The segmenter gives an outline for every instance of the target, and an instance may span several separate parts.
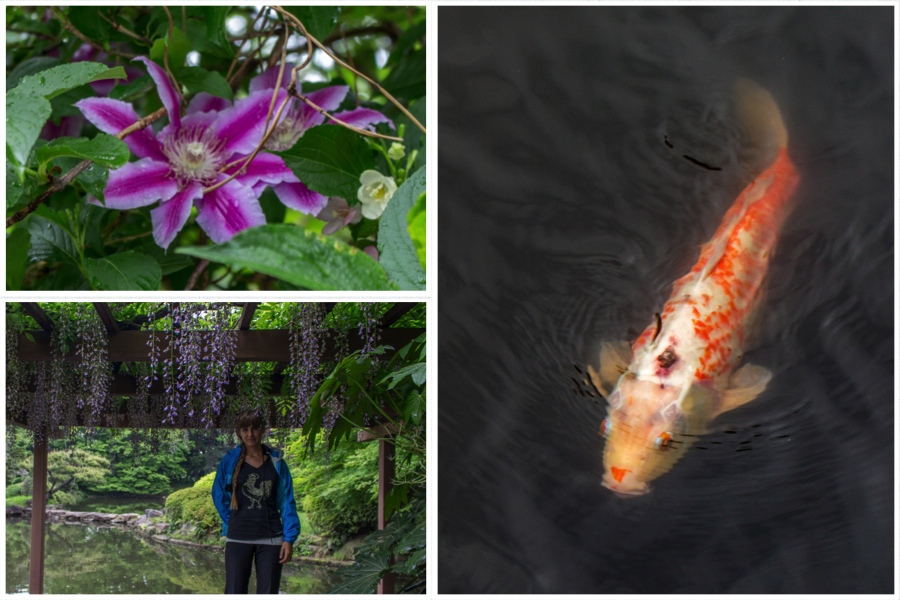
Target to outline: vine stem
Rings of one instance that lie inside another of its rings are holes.
[[[25,206],[6,220],[6,226],[9,227],[20,221],[33,212],[52,195],[60,191],[70,184],[77,176],[88,168],[93,162],[89,159],[84,159],[59,179],[55,179],[49,187]],[[136,131],[141,129],[154,122],[166,114],[166,108],[160,109],[141,119],[119,132],[115,137],[121,140]]]
[[[307,40],[318,47],[336,62],[364,79],[374,86],[420,129],[425,135],[426,129],[407,109],[379,84],[366,75],[345,62],[329,50],[327,46],[313,36],[309,34],[299,19],[289,12],[278,6],[272,6],[273,9],[278,12],[300,30]],[[296,72],[301,67],[296,67],[292,75],[292,84],[296,84]]]

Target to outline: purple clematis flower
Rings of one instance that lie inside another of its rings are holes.
[[[265,187],[271,185],[284,203],[294,209],[298,203],[295,195],[278,193],[277,185],[300,181],[278,156],[260,151],[243,170],[244,160],[256,149],[264,134],[273,90],[255,91],[232,106],[225,100],[202,93],[192,99],[183,116],[180,110],[180,98],[165,72],[146,57],[137,57],[145,65],[156,86],[170,122],[157,135],[149,126],[126,137],[124,142],[138,159],[110,172],[104,194],[106,207],[122,210],[146,206],[159,201],[160,205],[151,211],[154,238],[161,247],[166,248],[185,224],[195,204],[198,209],[197,222],[215,243],[225,242],[242,230],[266,223],[258,199]],[[104,133],[115,134],[140,119],[131,104],[107,98],[88,98],[75,104],[88,120]],[[286,97],[286,92],[280,90],[275,103],[281,103]],[[240,174],[214,189],[208,189],[225,181],[240,170]]]
[[[291,148],[308,129],[326,122],[326,117],[297,98],[291,98],[288,103],[272,134],[267,140],[264,147],[273,151],[281,151]],[[345,123],[358,127],[373,130],[375,124],[384,122],[394,128],[393,122],[379,111],[363,108],[334,113],[344,100],[349,90],[349,86],[331,86],[310,93],[306,95],[311,101]],[[285,181],[272,187],[285,203],[307,214],[318,215],[328,202],[327,197],[311,190],[302,183]],[[269,69],[251,80],[249,88],[251,94],[265,92],[271,96],[277,83],[279,67]],[[286,92],[290,81],[290,72],[295,65],[286,62],[281,88]],[[288,204],[286,198],[292,199],[295,205]],[[305,206],[306,210],[301,209],[298,205]]]
[[[335,233],[350,224],[354,224],[361,221],[362,215],[357,207],[349,207],[348,202],[342,198],[333,197],[328,199],[326,206],[315,217],[327,223],[323,228],[321,232],[325,235],[329,235]]]

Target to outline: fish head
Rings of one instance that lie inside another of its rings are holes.
[[[603,486],[623,497],[639,496],[649,492],[651,482],[671,469],[686,451],[701,428],[703,413],[707,412],[708,393],[696,386],[667,384],[640,378],[627,371],[620,379],[608,399],[608,413],[601,426],[601,433],[606,439],[603,458]]]

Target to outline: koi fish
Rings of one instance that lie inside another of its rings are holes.
[[[746,336],[761,303],[761,290],[779,232],[789,212],[791,195],[800,178],[787,152],[787,134],[779,109],[770,93],[751,81],[740,80],[737,85],[737,113],[752,143],[765,149],[766,168],[743,190],[724,217],[713,238],[702,247],[699,258],[689,273],[677,280],[663,310],[630,346],[626,341],[601,344],[599,370],[588,367],[593,383],[607,399],[608,413],[600,428],[605,441],[602,485],[625,497],[648,493],[652,481],[671,469],[716,417],[755,399],[766,387],[772,376],[768,369],[749,364],[739,367]]]

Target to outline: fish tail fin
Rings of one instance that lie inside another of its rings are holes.
[[[736,111],[739,121],[750,141],[752,147],[763,154],[768,159],[773,159],[779,151],[787,146],[788,136],[782,117],[780,109],[769,91],[750,79],[740,78],[735,82]]]

